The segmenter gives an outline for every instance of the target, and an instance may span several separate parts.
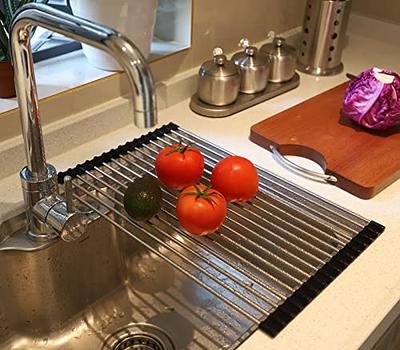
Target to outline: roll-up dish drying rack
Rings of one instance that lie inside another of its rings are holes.
[[[66,174],[73,178],[75,202],[110,223],[219,299],[249,323],[259,327],[271,336],[275,336],[384,231],[384,227],[377,223],[366,219],[295,185],[261,168],[257,168],[260,180],[259,193],[251,202],[229,204],[227,216],[223,226],[216,232],[205,237],[192,236],[181,228],[175,216],[175,205],[178,193],[163,187],[163,203],[161,211],[151,220],[144,222],[134,222],[123,209],[123,196],[128,184],[136,177],[148,174],[155,176],[154,161],[159,151],[163,148],[181,141],[192,143],[205,157],[205,171],[201,182],[208,184],[211,171],[217,162],[232,154],[175,124],[171,123],[58,175],[60,184]]]

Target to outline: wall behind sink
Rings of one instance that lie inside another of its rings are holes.
[[[387,22],[392,22],[400,25],[400,0],[353,0],[353,8],[354,12],[370,17],[377,19],[383,20]]]
[[[304,15],[306,0],[193,0],[192,48],[151,63],[150,67],[157,82],[168,80],[177,74],[199,66],[203,62],[211,58],[213,48],[221,45],[228,54],[238,49],[237,44],[242,36],[247,36],[253,43],[266,38],[268,31],[273,30],[279,33],[301,26]],[[129,87],[125,74],[115,74],[111,76],[52,97],[40,100],[42,123],[46,125],[84,110],[88,110],[101,104],[129,93]],[[1,115],[0,136],[0,142],[21,134],[17,110],[12,110]],[[191,94],[186,85],[184,93],[179,97],[179,93],[171,94],[180,98],[185,94]],[[170,100],[168,96],[168,102],[179,102]],[[96,87],[96,93],[92,92]]]
[[[178,73],[200,65],[204,61],[211,58],[213,47],[222,46],[226,52],[231,52],[237,49],[237,44],[242,36],[246,36],[253,42],[265,39],[269,29],[280,33],[296,27],[302,24],[306,0],[231,0],[227,1],[211,0],[193,0],[192,49],[179,53],[150,64],[157,81],[168,79]]]

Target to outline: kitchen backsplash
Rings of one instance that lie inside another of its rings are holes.
[[[231,0],[227,1],[203,0],[193,0],[193,18],[192,49],[179,53],[150,64],[157,81],[168,79],[176,74],[198,66],[211,56],[212,48],[222,45],[226,52],[233,52],[237,47],[237,43],[242,36],[246,36],[253,42],[259,41],[266,37],[269,30],[273,30],[280,33],[301,25],[303,20],[306,0]]]
[[[353,8],[354,12],[370,17],[399,24],[400,24],[400,0],[353,0]]]

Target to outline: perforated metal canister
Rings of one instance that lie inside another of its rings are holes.
[[[299,47],[298,70],[309,74],[322,76],[329,75],[334,75],[343,71],[342,56],[343,49],[345,42],[345,38],[352,0],[308,0],[307,2],[303,27],[302,39]]]

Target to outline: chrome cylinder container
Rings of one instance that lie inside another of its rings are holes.
[[[302,38],[299,49],[298,70],[312,75],[323,76],[334,75],[343,71],[342,57],[342,53],[345,41],[345,37],[350,13],[352,0],[308,0],[307,2],[304,21]]]
[[[233,103],[238,99],[240,84],[240,74],[234,64],[226,58],[221,49],[216,48],[213,53],[214,57],[213,59],[204,63],[201,67],[199,72],[198,89],[198,95],[201,100],[206,103],[215,106],[225,106]]]
[[[257,48],[253,46],[245,46],[244,51],[235,54],[232,59],[240,72],[241,77],[240,92],[246,94],[254,94],[262,91],[266,88],[270,74],[271,62],[266,56],[258,52]]]
[[[269,81],[275,83],[280,83],[285,82],[291,80],[294,76],[296,72],[297,54],[295,48],[285,43],[285,39],[278,37],[274,39],[273,43],[265,44],[260,50],[261,53],[265,55],[270,59],[271,63],[271,72],[269,77]]]

